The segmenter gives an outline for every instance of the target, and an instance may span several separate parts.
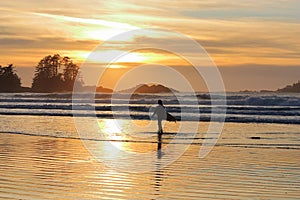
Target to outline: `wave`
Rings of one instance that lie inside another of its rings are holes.
[[[119,119],[142,120],[150,120],[149,115],[143,114],[123,114],[113,113],[115,114],[109,113],[85,113],[63,112],[18,112],[1,112],[0,110],[0,115],[16,115],[39,116],[50,116],[73,117],[96,117],[100,119]],[[248,123],[265,123],[288,124],[300,124],[300,118],[290,117],[289,118],[285,117],[273,117],[275,116],[268,117],[252,116],[238,115],[234,115],[226,114],[225,118],[225,122]],[[224,120],[223,115],[213,115],[207,114],[209,115],[185,115],[181,116],[179,115],[173,115],[178,121],[188,121],[211,122],[223,122]]]
[[[87,104],[83,105],[75,105],[70,104],[66,105],[44,104],[21,104],[13,105],[15,104],[7,105],[0,105],[0,109],[21,109],[28,110],[26,109],[34,110],[32,109],[39,110],[62,110],[69,111],[74,110],[91,111],[95,110],[96,111],[106,111],[123,112],[127,111],[134,112],[140,112],[149,113],[152,107],[146,106],[140,106],[136,105],[132,106],[131,105],[127,106],[123,105],[123,106],[106,105],[102,106],[95,106]],[[260,108],[256,107],[234,107],[217,107],[213,110],[215,114],[221,114],[225,112],[225,109],[227,114],[250,115],[258,115],[289,116],[300,116],[300,107],[264,107]],[[207,114],[212,112],[212,107],[194,107],[182,106],[184,107],[176,106],[171,107],[167,107],[167,111],[173,113],[179,113],[183,112],[189,114],[187,113],[192,113]]]
[[[231,105],[243,105],[262,106],[300,106],[300,99],[299,97],[273,96],[264,96],[260,97],[248,97],[234,101],[229,101],[227,102]]]
[[[193,96],[189,94],[185,95],[181,94],[178,98],[172,95],[165,95],[163,96],[167,111],[174,115],[178,120],[189,121],[220,121],[226,112],[225,122],[262,123],[273,123],[296,124],[300,123],[300,95],[280,95],[242,94],[238,93],[227,95],[227,105],[223,105],[223,100],[224,96],[217,94],[197,94],[197,101],[195,102]],[[113,100],[110,94],[97,94],[95,99],[91,98],[92,94],[78,94],[72,101],[72,93],[65,94],[0,94],[0,114],[5,115],[22,115],[55,116],[86,116],[91,117],[95,116],[102,118],[122,117],[127,118],[149,120],[149,116],[157,99],[163,97],[156,95],[134,95],[130,101],[126,100],[127,95],[123,94],[117,94]]]
[[[52,94],[50,95],[24,95],[6,96],[0,95],[1,102],[13,102],[17,103],[22,102],[33,103],[31,102],[40,103],[95,103],[124,104],[128,103],[133,104],[155,104],[158,98],[162,98],[161,96],[151,95],[137,95],[132,98],[128,101],[126,95],[122,95],[114,96],[112,99],[110,95],[99,95],[93,96],[87,95],[83,95],[77,96],[74,100],[71,95],[55,94],[57,95]],[[253,106],[300,106],[300,97],[296,95],[294,96],[283,96],[279,95],[269,96],[258,96],[238,95],[236,96],[226,96],[227,101],[227,105],[231,106],[235,105],[240,106],[244,105]],[[164,97],[164,103],[167,105],[180,105],[184,104],[189,105],[222,105],[224,102],[224,97],[218,97],[210,98],[206,97],[198,98],[197,102],[194,101],[195,99],[189,96],[174,97],[173,95]]]

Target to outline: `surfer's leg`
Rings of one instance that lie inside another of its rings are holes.
[[[162,133],[162,120],[160,119],[158,119],[158,132],[161,133]]]

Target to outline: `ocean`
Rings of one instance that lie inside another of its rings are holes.
[[[176,96],[165,94],[135,94],[128,99],[126,94],[116,94],[111,102],[110,94],[96,94],[95,99],[90,100],[91,94],[78,94],[72,100],[72,94],[34,94],[30,93],[18,94],[0,94],[0,174],[0,198],[5,199],[200,199],[300,199],[300,94],[254,93],[227,93],[224,106],[224,96],[216,94],[197,93],[196,98],[191,94],[183,93]],[[168,112],[177,118],[177,122],[164,122],[164,135],[161,139],[162,149],[158,151],[157,123],[155,119],[151,120],[150,117],[158,99],[162,99]],[[204,156],[200,156],[204,146],[209,149]],[[222,128],[209,130],[210,126]]]
[[[134,95],[128,100],[128,95],[124,94],[113,95],[113,102],[108,94],[99,94],[94,97],[91,94],[82,94],[76,95],[76,99],[72,99],[72,94],[0,94],[0,115],[19,115],[42,116],[81,116],[90,117],[95,115],[92,111],[96,111],[96,115],[100,118],[119,118],[126,117],[129,109],[131,119],[149,120],[149,111],[151,107],[155,105],[158,99],[163,99],[165,105],[168,111],[180,120],[182,117],[186,121],[209,121],[216,116],[226,114],[226,122],[261,123],[296,124],[300,124],[300,94],[278,94],[272,93],[266,94],[262,93],[230,93],[226,95],[226,104],[224,104],[224,95],[218,98],[218,94],[210,94],[214,97],[204,93],[195,94],[199,102],[195,102],[195,96],[188,93],[179,94],[177,97],[173,95]],[[212,114],[212,108],[215,108]],[[90,99],[91,95],[94,99]]]

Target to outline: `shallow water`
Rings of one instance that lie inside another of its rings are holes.
[[[0,198],[7,199],[198,199],[202,198],[209,199],[300,199],[300,150],[299,125],[269,124],[252,124],[226,123],[218,141],[211,152],[204,158],[199,158],[199,152],[201,145],[207,138],[206,131],[208,123],[200,123],[199,130],[195,136],[187,130],[179,135],[175,134],[181,123],[192,127],[194,122],[166,123],[166,134],[162,137],[163,148],[161,153],[157,153],[157,136],[155,132],[156,125],[144,120],[136,120],[132,123],[126,120],[121,122],[121,128],[116,128],[112,120],[106,119],[99,119],[97,125],[105,130],[105,137],[98,138],[99,132],[92,127],[88,127],[84,138],[76,131],[73,119],[68,117],[23,116],[0,116],[1,125],[0,132]],[[164,150],[168,147],[178,148],[191,142],[191,144],[182,156],[166,166],[164,160],[171,160],[171,153]],[[142,156],[152,152],[155,157],[148,164]],[[121,152],[136,153],[140,158],[132,161],[132,157]],[[208,136],[208,142],[217,137],[216,133]],[[97,155],[103,157],[94,157],[91,152],[103,152]],[[148,169],[150,165],[151,171],[140,172],[142,168]],[[139,129],[133,129],[132,125],[138,125]],[[87,118],[82,118],[83,127]]]

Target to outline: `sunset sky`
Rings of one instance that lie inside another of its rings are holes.
[[[6,65],[12,62],[17,68],[18,73],[21,77],[23,85],[29,86],[33,75],[33,67],[46,55],[58,53],[64,56],[69,56],[79,64],[85,61],[90,52],[101,43],[115,35],[128,31],[143,28],[159,28],[179,32],[193,39],[205,48],[220,70],[228,91],[268,89],[275,89],[300,80],[300,0],[272,0],[268,1],[254,0],[217,0],[211,1],[205,0],[189,0],[183,1],[167,0],[163,1],[153,0],[147,0],[143,1],[131,0],[124,1],[116,0],[103,1],[99,0],[53,0],[49,1],[33,0],[0,0],[0,65]],[[121,59],[115,68],[129,68],[138,63],[158,63],[169,66],[180,67],[184,70],[185,64],[179,61],[174,55],[148,50],[149,51],[136,52]],[[153,42],[174,43],[171,37],[162,34],[153,36],[149,35],[142,38],[142,42],[149,45]],[[139,41],[141,38],[131,37],[114,43],[127,46],[131,40]],[[105,63],[105,57],[98,61]],[[111,87],[107,82],[105,86]],[[197,53],[191,51],[190,54]]]

